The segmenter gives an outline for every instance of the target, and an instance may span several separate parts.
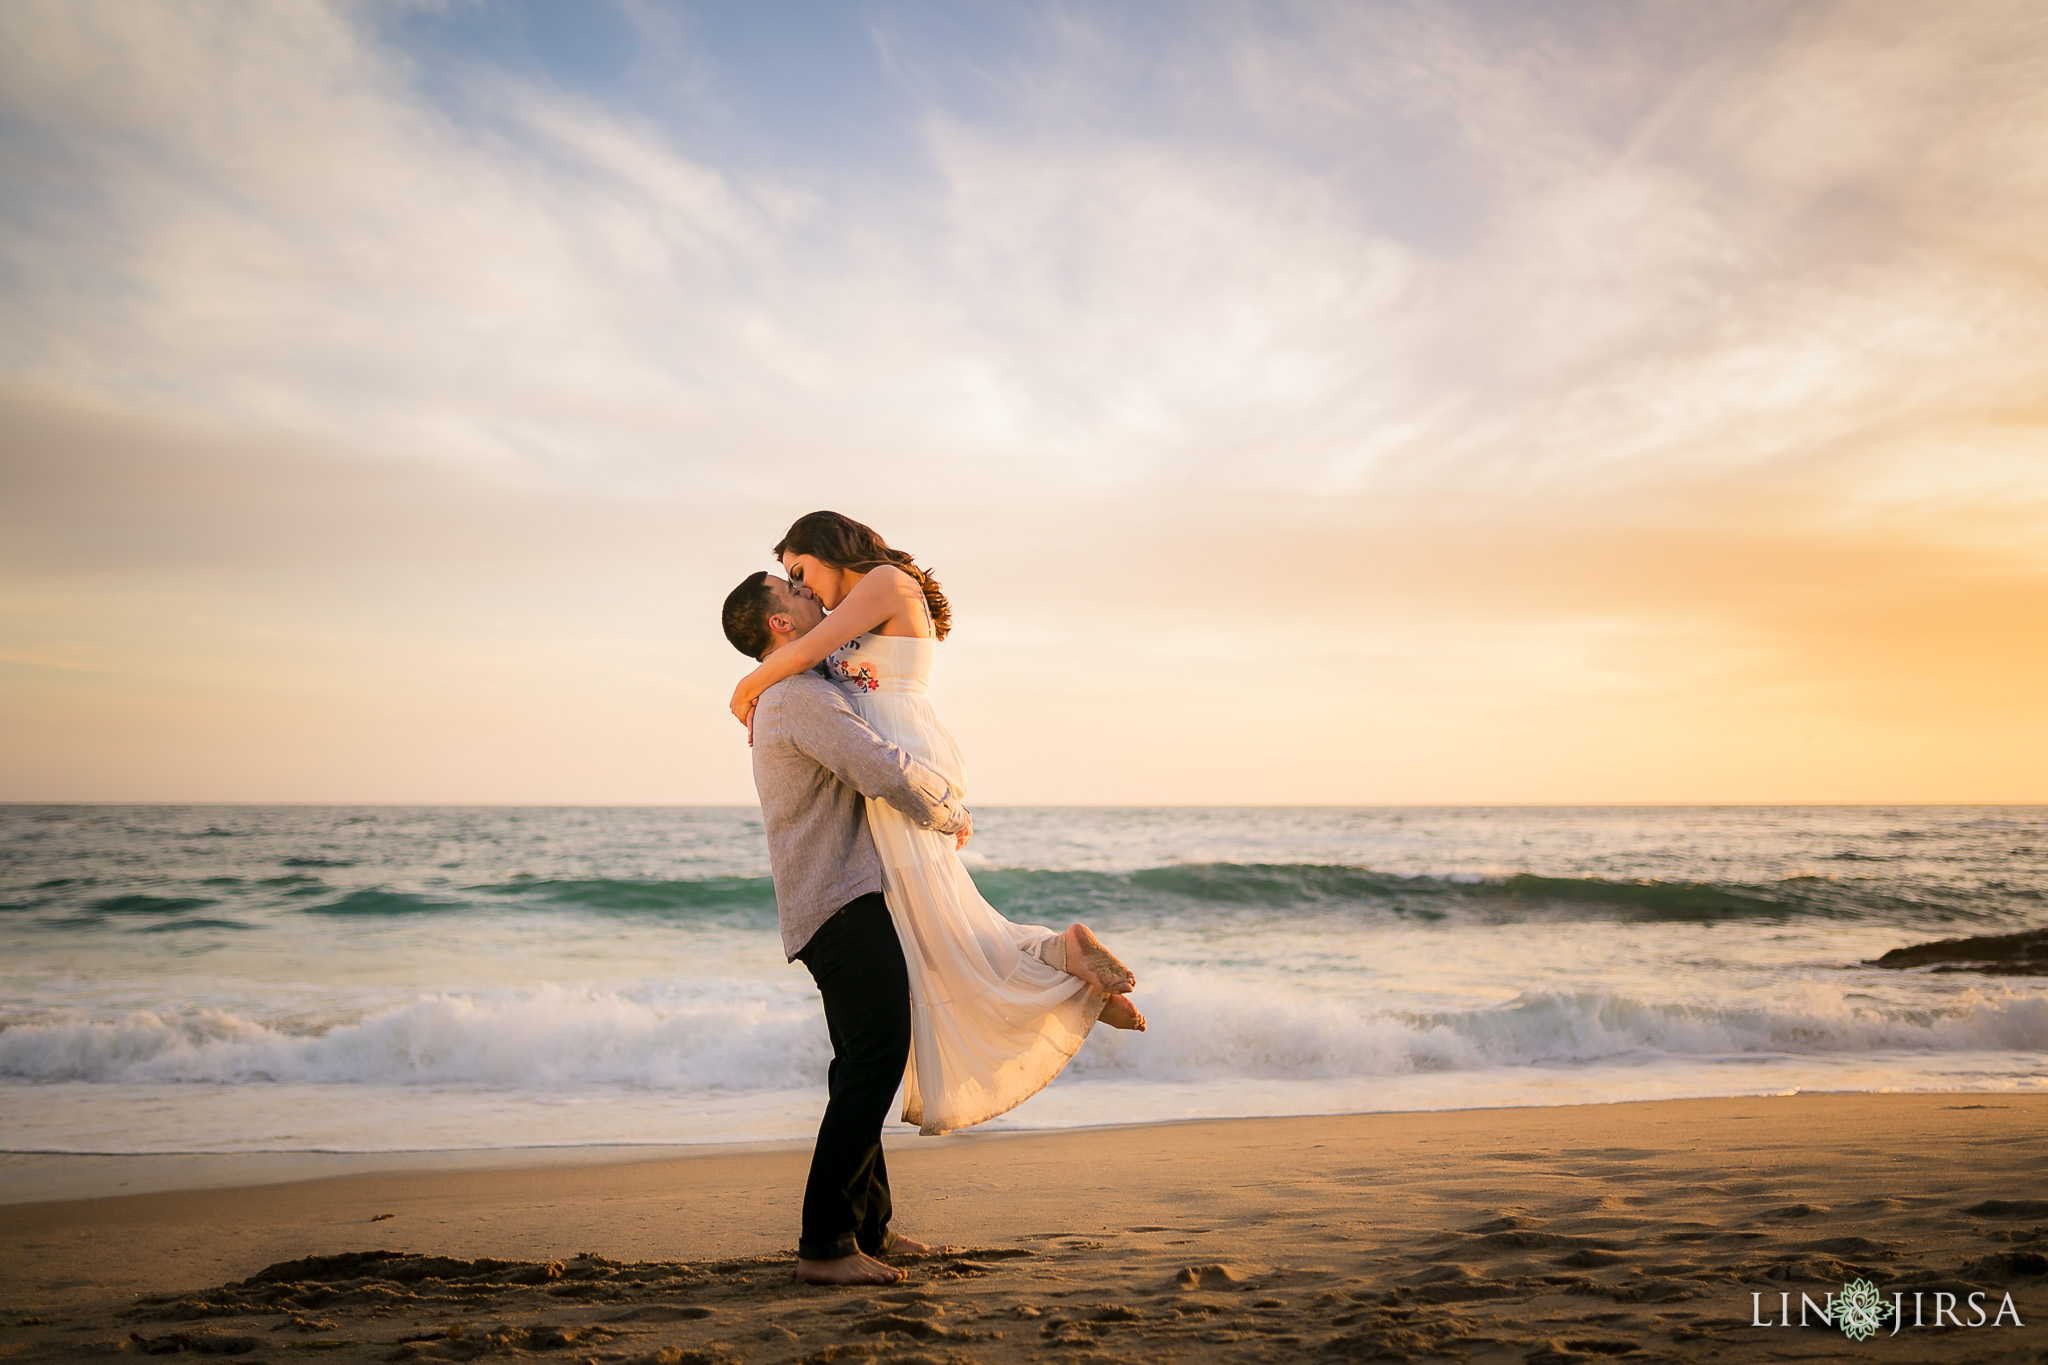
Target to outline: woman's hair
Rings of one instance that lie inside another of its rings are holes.
[[[816,511],[798,518],[771,551],[779,559],[783,554],[811,555],[830,567],[864,573],[890,563],[920,583],[936,637],[942,640],[950,633],[951,609],[935,577],[918,566],[910,554],[890,548],[873,529],[834,511]]]

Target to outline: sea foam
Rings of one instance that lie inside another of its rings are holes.
[[[1006,1126],[1771,1092],[1794,1088],[2000,1090],[2048,1085],[2048,979],[1867,965],[1907,944],[2036,928],[2048,901],[2048,811],[2037,809],[982,810],[968,861],[982,893],[1020,923],[1089,922],[1138,972],[1148,1034],[1098,1030],[1056,1085],[999,1122]],[[120,1151],[747,1140],[814,1129],[830,1051],[813,982],[783,955],[756,810],[0,807],[0,1149]]]
[[[217,1009],[133,1013],[110,1020],[51,1020],[0,1029],[0,1078],[39,1081],[478,1085],[538,1089],[613,1084],[683,1092],[781,1090],[820,1083],[831,1050],[812,1002],[742,995],[679,1006],[637,1000],[615,992],[546,987],[484,996],[432,994],[323,1028],[298,1031]],[[1170,968],[1149,979],[1142,996],[1153,1030],[1139,1037],[1099,1029],[1071,1068],[1077,1078],[1121,1076],[1144,1080],[1323,1079],[1654,1058],[2048,1049],[2048,996],[1986,989],[1959,994],[1942,1010],[1882,1008],[1856,1002],[1843,989],[1816,986],[1767,1004],[1654,1002],[1606,991],[1530,991],[1491,1007],[1432,1011],[1363,1008],[1352,1002],[1291,997]]]

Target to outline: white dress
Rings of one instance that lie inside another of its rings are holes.
[[[912,1044],[905,1082],[904,1120],[933,1135],[973,1125],[1009,1111],[1049,1083],[1079,1049],[1108,997],[1047,961],[1064,961],[1055,930],[1011,923],[982,897],[955,850],[954,837],[923,830],[887,803],[869,799],[866,812],[883,868],[885,897],[905,955],[912,995]],[[928,693],[937,640],[869,634],[859,637],[831,656],[827,667],[863,718],[888,740],[966,792],[966,769],[957,745],[937,716]]]

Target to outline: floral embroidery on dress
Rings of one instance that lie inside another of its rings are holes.
[[[828,661],[835,676],[844,684],[858,691],[871,693],[878,690],[880,683],[874,667],[865,661],[851,666],[836,652]],[[858,642],[854,642],[847,649],[858,648]]]

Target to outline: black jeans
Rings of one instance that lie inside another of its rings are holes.
[[[819,1131],[804,1197],[798,1255],[805,1259],[833,1259],[859,1252],[880,1253],[890,1245],[891,1201],[880,1133],[906,1069],[911,1035],[908,977],[901,947],[882,894],[872,892],[849,903],[821,926],[798,955],[818,984],[834,1055],[828,1073],[829,1099]]]

